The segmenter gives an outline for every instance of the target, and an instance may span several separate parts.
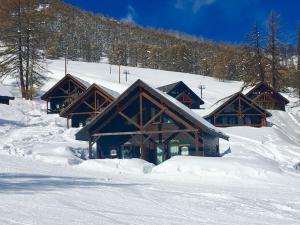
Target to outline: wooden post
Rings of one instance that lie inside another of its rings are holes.
[[[89,159],[92,159],[92,136],[89,141]]]
[[[199,155],[199,145],[198,132],[196,131],[194,132],[195,138],[195,149],[196,155]]]
[[[67,127],[69,130],[69,114],[67,117]]]
[[[140,145],[141,151],[141,159],[146,160],[147,156],[145,150],[145,148],[143,140],[143,135],[141,135],[141,141]]]
[[[263,113],[262,122],[261,126],[264,127],[266,127],[266,113]]]
[[[143,99],[141,94],[139,98],[140,106],[140,126],[143,127],[143,104],[142,103]]]
[[[97,108],[97,96],[95,91],[94,96],[94,111],[96,114]],[[105,100],[104,99],[104,101],[105,101]]]

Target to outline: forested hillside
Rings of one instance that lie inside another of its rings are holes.
[[[198,74],[215,77],[221,80],[242,80],[249,84],[255,83],[259,80],[265,80],[272,83],[274,87],[282,90],[289,86],[295,87],[299,86],[299,71],[297,71],[297,54],[296,47],[279,39],[279,21],[276,13],[271,12],[267,27],[261,29],[256,25],[252,31],[249,26],[249,34],[245,34],[245,44],[216,43],[205,39],[199,39],[182,34],[142,27],[102,16],[93,14],[67,4],[60,0],[31,0],[27,1],[21,0],[20,8],[25,7],[24,13],[29,7],[25,5],[32,1],[32,7],[37,3],[40,4],[38,10],[43,16],[35,26],[39,28],[24,30],[24,37],[25,47],[27,39],[31,35],[37,38],[34,33],[38,31],[45,35],[39,35],[38,48],[43,50],[44,56],[51,59],[67,56],[69,59],[90,62],[99,62],[102,57],[108,58],[110,64],[125,65]],[[1,0],[7,4],[15,1]],[[266,34],[264,38],[260,35],[264,30]],[[5,19],[10,19],[6,14]],[[1,70],[5,70],[4,65]]]
[[[110,63],[124,65],[191,73],[216,77],[222,80],[243,80],[249,83],[254,83],[260,80],[259,71],[256,64],[256,58],[253,54],[255,46],[250,46],[253,39],[249,41],[249,35],[245,34],[245,42],[250,45],[237,45],[221,43],[215,43],[211,41],[197,39],[181,34],[155,30],[150,28],[144,28],[131,24],[110,19],[100,15],[94,15],[58,1],[53,1],[48,10],[50,17],[49,28],[51,31],[51,37],[47,43],[47,55],[51,58],[56,58],[64,56],[67,49],[68,57],[75,60],[79,59],[89,62],[97,62],[103,57],[108,57]],[[286,86],[295,84],[295,66],[290,59],[297,54],[295,47],[288,43],[284,44],[281,40],[276,47],[278,50],[278,57],[283,62],[278,69],[277,79],[279,88]],[[264,66],[266,75],[266,79],[271,79],[271,62],[265,59]],[[265,49],[266,59],[268,53]],[[268,43],[265,44],[261,43],[267,47]],[[251,27],[248,32],[251,33]]]

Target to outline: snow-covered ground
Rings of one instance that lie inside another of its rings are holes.
[[[300,224],[300,171],[294,170],[294,165],[300,162],[300,108],[296,105],[297,98],[286,95],[291,101],[287,112],[273,111],[269,123],[273,126],[265,128],[239,127],[221,129],[230,136],[230,141],[221,141],[223,157],[215,158],[191,157],[175,157],[157,166],[138,159],[126,160],[86,160],[87,143],[76,141],[73,136],[79,129],[66,129],[66,120],[55,115],[47,115],[45,111],[45,103],[37,99],[30,103],[18,98],[9,105],[0,105],[0,224],[113,224],[147,225],[166,224],[280,224]],[[139,78],[156,87],[181,80],[187,83],[200,96],[199,84],[204,85],[203,98],[206,103],[204,107],[208,107],[221,98],[240,90],[242,82],[220,82],[212,78],[203,76],[147,69],[121,67],[121,72],[125,69],[129,70],[128,82],[125,82],[125,76],[121,74],[121,84],[118,83],[118,66],[111,66],[112,74],[108,64],[87,63],[69,61],[68,72],[77,76],[91,83],[95,82],[101,85],[121,93],[132,83]],[[48,89],[64,75],[64,61],[56,60],[48,63],[51,78],[43,88],[42,92]],[[16,89],[12,88],[12,92],[16,94]]]

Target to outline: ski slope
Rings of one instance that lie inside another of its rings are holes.
[[[222,131],[230,136],[229,142],[222,140],[220,144],[223,156],[218,158],[192,157],[175,157],[157,166],[139,159],[125,160],[87,160],[87,143],[74,140],[74,136],[78,129],[66,129],[66,120],[56,115],[46,115],[46,104],[38,99],[27,101],[18,98],[9,105],[0,105],[0,225],[21,224],[98,224],[113,225],[118,224],[143,225],[170,224],[174,225],[185,224],[189,225],[200,224],[300,224],[300,171],[295,170],[294,165],[300,162],[300,107],[296,107],[298,98],[286,95],[291,101],[287,112],[271,111],[273,116],[267,120],[272,126],[264,128],[243,127],[221,128]],[[217,101],[241,89],[243,83],[233,81],[221,82],[210,77],[165,71],[137,68],[121,67],[121,73],[126,69],[130,72],[127,83],[124,74],[121,74],[121,83],[118,83],[118,67],[109,65],[104,63],[89,63],[68,61],[68,72],[92,83],[96,83],[121,93],[137,79],[141,79],[155,87],[182,80],[200,95],[199,85],[204,85],[203,99],[206,103],[202,108],[207,108]],[[40,95],[64,76],[64,63],[61,59],[47,62],[49,80],[42,89]],[[5,83],[15,95],[17,90],[11,80]],[[196,110],[200,115],[202,110]]]

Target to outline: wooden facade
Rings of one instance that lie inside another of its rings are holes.
[[[209,109],[209,113],[203,117],[215,126],[220,127],[245,126],[262,127],[267,126],[267,122],[266,118],[272,115],[271,114],[240,92],[237,93],[218,102]]]
[[[47,113],[59,113],[66,107],[75,99],[86,90],[90,85],[86,82],[72,75],[68,74],[67,74],[49,90],[43,95],[42,94],[41,99],[47,102]]]
[[[97,84],[93,84],[81,95],[64,109],[60,112],[60,116],[67,118],[67,125],[69,128],[69,122],[71,119],[71,126],[76,127],[85,126],[89,120],[90,120],[108,106],[114,99],[116,94],[112,93],[113,91],[107,89],[99,86]]]
[[[76,140],[89,141],[89,158],[141,158],[150,162],[157,164],[175,155],[219,156],[219,138],[228,139],[228,136],[213,128],[213,126],[207,128],[207,123],[201,117],[197,117],[188,109],[183,109],[177,106],[172,97],[162,94],[149,86],[139,79],[129,88],[98,115],[86,126],[81,129],[76,135]],[[94,144],[96,144],[96,150],[94,154],[92,149]]]
[[[157,88],[160,90],[167,93],[168,94],[174,98],[178,100],[182,103],[188,107],[192,109],[199,109],[200,107],[200,105],[204,104],[204,101],[194,92],[183,82],[181,81],[174,83],[164,86]]]
[[[267,109],[280,110],[285,111],[285,107],[289,102],[287,99],[278,92],[271,87],[270,85],[265,82],[260,82],[247,93],[246,92],[246,96],[259,105],[263,108]]]

